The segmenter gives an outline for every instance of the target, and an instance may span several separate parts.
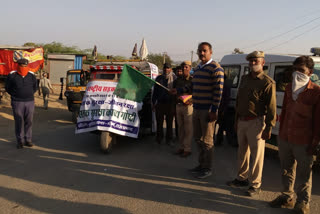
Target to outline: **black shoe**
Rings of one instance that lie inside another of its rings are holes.
[[[268,203],[270,207],[275,208],[292,208],[294,207],[294,203],[293,199],[286,195],[283,194],[279,196],[275,199]]]
[[[173,154],[178,155],[180,155],[184,153],[184,150],[183,149],[179,149]]]
[[[23,144],[21,143],[17,143],[16,147],[18,148],[16,149],[22,149],[23,148]]]
[[[249,185],[249,183],[248,179],[242,181],[237,179],[235,179],[232,181],[227,182],[227,185],[233,187],[245,187]]]
[[[185,151],[180,155],[180,157],[185,158],[191,155],[191,152]]]
[[[260,194],[261,190],[261,188],[255,188],[251,186],[250,188],[249,186],[249,188],[246,192],[247,195],[252,197],[256,195]]]
[[[25,144],[25,146],[32,147],[34,144],[31,142],[26,141]]]
[[[202,169],[202,168],[200,165],[194,168],[189,170],[190,172],[194,174],[199,173]]]
[[[212,173],[211,169],[205,169],[207,168],[203,169],[194,177],[201,179],[206,178],[212,175]]]

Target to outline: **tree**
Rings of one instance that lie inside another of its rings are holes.
[[[152,63],[158,66],[159,69],[162,69],[163,65],[163,55],[160,53],[156,54],[150,53],[148,56],[148,62]],[[165,61],[171,63],[172,63],[172,61],[170,57],[171,56],[166,55],[165,57]]]
[[[242,54],[245,53],[238,48],[235,48],[233,54]]]
[[[37,44],[32,42],[28,42],[22,45],[25,47],[37,47]]]

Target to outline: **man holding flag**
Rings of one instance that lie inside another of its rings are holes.
[[[152,101],[153,106],[156,112],[157,130],[157,134],[156,141],[160,144],[164,136],[163,132],[163,128],[164,116],[166,119],[166,144],[170,145],[173,138],[173,130],[172,126],[175,109],[175,96],[168,93],[168,91],[158,85],[156,85],[153,92]],[[172,71],[171,63],[166,62],[163,67],[163,74],[156,78],[156,82],[160,83],[163,86],[169,89],[173,89],[173,81],[177,78]]]

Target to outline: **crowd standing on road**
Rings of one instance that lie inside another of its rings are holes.
[[[189,170],[197,178],[202,179],[212,175],[213,145],[221,145],[223,140],[223,131],[227,132],[227,139],[231,145],[238,146],[237,174],[235,179],[226,183],[232,187],[248,187],[245,193],[249,196],[258,195],[261,191],[262,177],[264,161],[265,143],[271,136],[271,131],[276,122],[276,82],[264,73],[265,55],[263,51],[255,51],[247,55],[246,59],[249,63],[250,72],[242,76],[236,100],[234,121],[230,117],[233,113],[228,106],[231,86],[227,84],[225,70],[212,59],[212,45],[207,42],[202,42],[198,46],[199,65],[194,68],[193,76],[190,75],[192,61],[184,61],[174,75],[170,62],[164,63],[163,68],[163,74],[157,77],[156,81],[163,86],[155,85],[152,98],[152,108],[155,112],[157,125],[156,140],[160,145],[164,137],[163,121],[166,120],[166,144],[173,145],[173,118],[176,117],[176,131],[178,128],[179,149],[174,153],[185,158],[192,154],[191,147],[193,137],[199,149],[198,166]],[[292,82],[286,85],[280,121],[280,130],[278,138],[279,154],[281,163],[282,193],[268,204],[272,207],[294,207],[296,212],[305,214],[310,213],[310,203],[312,184],[312,173],[313,157],[319,147],[320,137],[320,87],[310,81],[310,77],[313,73],[314,65],[312,58],[305,56],[300,56],[294,61],[293,66]],[[28,68],[28,60],[21,58],[18,62],[18,69],[10,73],[6,82],[6,90],[11,96],[11,102],[15,123],[15,133],[17,141],[17,148],[21,149],[24,145],[32,147],[32,124],[34,108],[34,94],[37,89],[37,81],[34,75]],[[53,90],[50,82],[45,73],[39,85],[43,94],[44,108],[48,108],[49,89]],[[297,198],[294,203],[294,186],[296,178],[300,183],[297,189]],[[218,121],[220,128],[217,138],[214,137],[215,125]],[[233,139],[237,135],[237,142]]]

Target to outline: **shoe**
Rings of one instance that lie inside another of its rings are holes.
[[[260,194],[261,190],[261,188],[255,188],[251,186],[250,188],[249,186],[249,188],[246,192],[247,195],[252,197],[256,195]]]
[[[273,200],[269,202],[269,206],[273,208],[293,208],[294,204],[294,203],[293,199],[286,195],[283,194],[279,196]]]
[[[199,179],[207,178],[208,177],[212,175],[212,171],[209,169],[205,169],[207,168],[203,169],[195,176],[195,177]]]
[[[32,147],[34,144],[31,142],[26,141],[25,144],[25,146]]]
[[[184,153],[184,150],[183,149],[179,149],[173,154],[178,155],[180,155]]]
[[[233,187],[245,187],[249,185],[249,183],[248,179],[242,181],[237,179],[235,179],[232,181],[227,182],[227,185]]]
[[[310,207],[309,203],[307,203],[303,201],[304,202],[297,202],[294,207],[294,209],[295,213],[300,214],[309,214],[310,212]]]
[[[23,144],[20,142],[21,143],[17,143],[16,147],[18,148],[16,149],[22,149],[23,148]]]
[[[183,152],[180,156],[180,157],[185,158],[191,155],[191,152],[188,152],[187,151]]]
[[[199,173],[202,169],[202,168],[200,165],[194,168],[189,170],[192,174],[194,174]]]

